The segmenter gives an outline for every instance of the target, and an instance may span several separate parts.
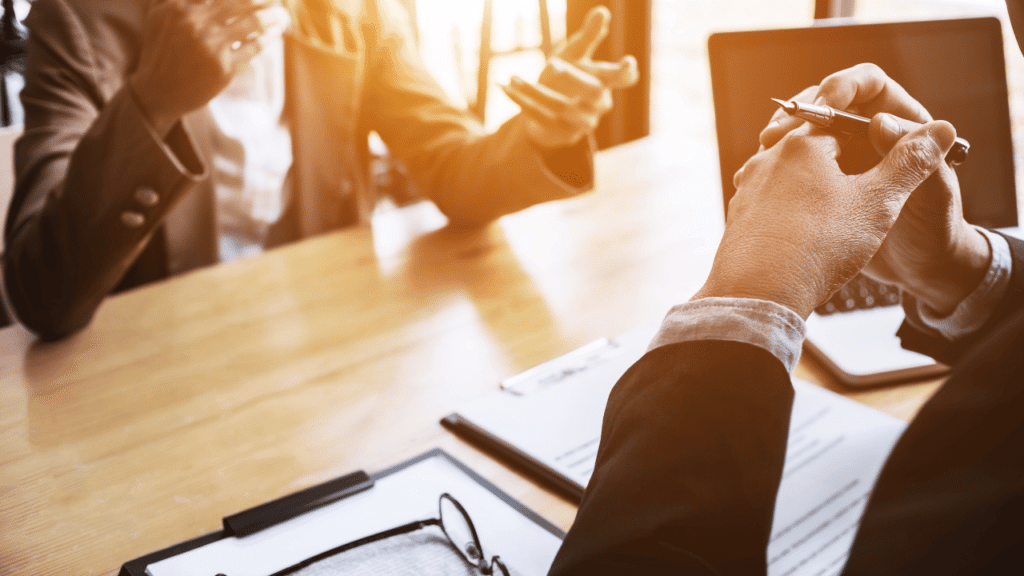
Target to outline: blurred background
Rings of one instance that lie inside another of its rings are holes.
[[[737,0],[402,0],[418,30],[418,41],[429,68],[452,97],[473,110],[493,129],[517,113],[519,109],[496,87],[515,74],[533,82],[543,67],[546,54],[578,26],[587,10],[600,3],[608,6],[616,17],[610,36],[598,56],[612,60],[629,53],[639,57],[645,81],[626,94],[616,94],[616,110],[607,117],[597,136],[602,149],[652,133],[658,135],[686,133],[711,137],[715,131],[706,42],[708,35],[716,31],[806,26],[818,18],[833,16],[851,17],[863,22],[997,15],[1005,22],[1007,63],[1016,150],[1024,150],[1024,62],[1005,17],[1005,0]],[[2,53],[4,68],[5,124],[21,124],[23,117],[16,97],[21,88],[19,37],[24,32],[18,23],[29,11],[30,0],[2,0],[5,14]]]
[[[996,14],[1005,19],[1005,0],[728,0],[452,0],[402,0],[415,22],[424,59],[433,73],[453,98],[476,111],[492,129],[518,112],[518,108],[496,86],[516,74],[533,81],[543,67],[546,52],[565,38],[567,28],[574,31],[588,8],[603,3],[613,10],[616,21],[602,57],[614,58],[630,52],[641,58],[642,67],[651,66],[647,81],[627,96],[620,95],[620,111],[608,117],[600,139],[603,148],[647,134],[689,132],[714,133],[713,115],[706,40],[712,31],[807,26],[817,17],[845,16],[866,22],[939,18]],[[19,70],[20,53],[9,33],[24,31],[5,14],[11,11],[22,21],[30,8],[30,0],[3,0],[5,24],[2,50],[6,98],[11,107],[5,123],[21,124],[22,116],[16,97],[22,86]],[[1018,135],[1024,118],[1024,61],[1006,24],[1007,63],[1011,94],[1011,110]],[[679,101],[700,102],[699,110],[680,108]]]

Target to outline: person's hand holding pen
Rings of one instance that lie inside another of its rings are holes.
[[[128,81],[128,85],[147,119],[159,134],[166,135],[182,116],[205,105],[225,88],[240,69],[260,52],[264,38],[287,27],[290,19],[288,13],[279,0],[151,0],[145,17],[139,65]]]
[[[942,121],[928,123],[899,138],[887,142],[887,152],[877,165],[860,174],[844,174],[838,161],[844,152],[840,138],[807,124],[792,129],[776,140],[768,140],[765,147],[747,162],[734,178],[738,189],[729,206],[727,226],[709,278],[693,299],[716,297],[751,298],[776,302],[807,318],[814,309],[855,276],[873,258],[888,237],[911,193],[941,166],[957,135],[951,125]]]
[[[911,195],[895,224],[877,253],[864,270],[867,274],[885,282],[895,284],[917,297],[940,315],[951,313],[959,303],[980,284],[989,265],[990,248],[984,237],[964,220],[958,180],[955,171],[946,163],[942,163],[931,177]],[[797,96],[797,100],[822,104],[872,117],[865,146],[870,146],[869,155],[857,149],[858,143],[853,141],[844,150],[844,155],[867,156],[867,164],[877,163],[878,154],[885,155],[903,136],[933,119],[925,108],[875,65],[863,64],[829,76],[817,87],[809,88]],[[770,148],[803,122],[785,115],[780,109],[761,135],[762,148]]]
[[[513,77],[509,85],[502,87],[508,96],[522,108],[527,134],[536,145],[549,150],[573,145],[595,129],[602,116],[612,108],[612,90],[633,86],[639,78],[637,60],[629,55],[615,63],[592,60],[593,53],[608,34],[612,13],[601,5],[588,13],[582,28],[566,41],[549,59],[537,82],[532,84],[517,76]]]

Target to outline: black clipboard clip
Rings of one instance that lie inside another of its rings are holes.
[[[435,448],[425,453],[371,475],[359,471],[295,493],[231,516],[223,518],[224,530],[182,542],[122,564],[119,576],[146,576],[148,565],[197,549],[228,537],[244,537],[284,522],[310,511],[372,488],[376,481],[400,472],[418,463],[434,458],[442,458],[460,470],[467,476],[544,530],[560,538],[566,536],[563,531],[523,505],[469,468],[439,448]]]
[[[358,471],[336,479],[271,501],[250,509],[224,518],[223,522],[225,534],[233,536],[244,537],[292,519],[315,509],[374,487],[374,482],[364,471]]]
[[[245,511],[223,518],[224,530],[180,543],[125,563],[119,572],[119,576],[144,576],[148,565],[189,551],[229,537],[244,537],[297,517],[307,512],[369,489],[374,486],[374,479],[361,470],[347,475],[277,499]]]

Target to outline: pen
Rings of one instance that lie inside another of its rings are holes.
[[[835,109],[829,106],[808,104],[795,101],[785,101],[772,98],[787,114],[799,118],[833,133],[867,137],[870,119],[865,117]],[[968,155],[970,145],[965,139],[957,137],[946,157],[947,164],[954,167],[964,162]]]

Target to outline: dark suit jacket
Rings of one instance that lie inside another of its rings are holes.
[[[86,325],[105,296],[117,286],[126,288],[217,262],[215,192],[205,170],[217,141],[210,114],[205,108],[187,116],[163,142],[147,126],[125,83],[138,64],[144,15],[151,0],[36,0],[26,23],[30,30],[24,100],[26,129],[16,148],[17,184],[5,228],[7,250],[4,275],[11,302],[21,322],[45,338],[61,337]],[[395,155],[404,160],[422,193],[456,221],[486,221],[540,202],[574,195],[592,186],[591,143],[584,141],[553,163],[532,146],[518,117],[490,136],[468,112],[452,104],[426,69],[417,52],[408,20],[395,0],[329,0],[286,0],[296,22],[285,38],[286,115],[293,142],[290,204],[268,241],[273,246],[367,221],[376,198],[368,182],[367,134],[377,130]],[[157,191],[159,199],[153,206],[139,200],[141,187]],[[125,212],[144,215],[144,224],[126,225]],[[560,174],[553,174],[548,165],[559,165]]]
[[[609,397],[596,469],[577,517],[552,568],[551,575],[628,574],[766,574],[766,552],[775,498],[784,460],[793,385],[781,362],[756,346],[720,341],[678,343],[651,351],[625,374]],[[1010,290],[989,324],[969,339],[953,343],[902,327],[903,344],[954,366],[950,378],[912,422],[886,462],[866,511],[844,575],[1024,574],[1024,243],[1012,239],[1013,271]]]

